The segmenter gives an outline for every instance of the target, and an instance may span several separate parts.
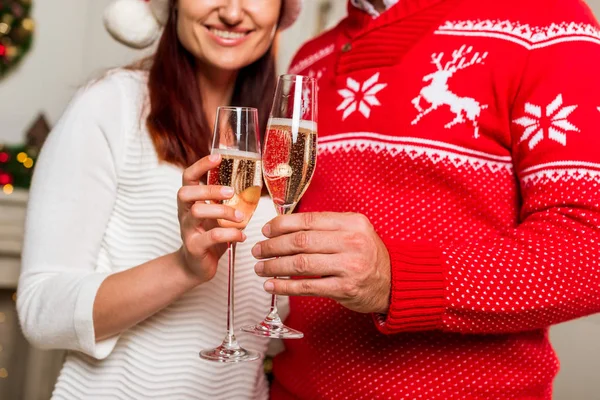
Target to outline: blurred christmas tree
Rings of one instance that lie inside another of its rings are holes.
[[[51,129],[44,115],[40,113],[26,131],[26,139],[25,144],[11,145],[4,145],[0,144],[0,191],[6,194],[11,194],[15,188],[29,189],[33,172],[33,167],[38,154]]]
[[[10,70],[20,62],[31,46],[33,38],[34,23],[30,16],[31,6],[31,0],[0,0],[0,78],[4,77]]]
[[[21,188],[25,189],[29,188],[34,164],[37,151],[30,147],[25,145],[9,146],[4,146],[0,145],[0,187],[5,194],[11,194],[15,188]]]

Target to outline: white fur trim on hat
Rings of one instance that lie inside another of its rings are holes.
[[[156,18],[163,27],[167,22],[169,15],[169,0],[150,0],[150,4],[153,12]]]
[[[153,44],[159,36],[161,27],[165,25],[169,16],[169,0],[114,0],[106,9],[104,13],[104,24],[109,33],[118,41],[130,47],[137,48],[144,48]],[[283,0],[283,13],[281,17],[279,29],[285,29],[292,25],[297,18],[301,10],[303,0]]]
[[[147,2],[142,0],[114,0],[106,9],[104,13],[104,24],[109,33],[118,41],[128,46],[135,48],[144,48],[150,46],[157,38],[159,34],[161,26],[152,12]]]

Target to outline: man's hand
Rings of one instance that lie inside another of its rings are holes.
[[[391,280],[390,261],[388,251],[365,215],[351,213],[301,213],[276,217],[263,228],[263,234],[270,239],[256,245],[251,252],[260,262],[255,265],[256,274],[265,277],[291,276],[305,279],[270,279],[265,284],[265,290],[270,293],[291,296],[319,296],[333,299],[349,309],[365,313],[384,313],[388,312]]]

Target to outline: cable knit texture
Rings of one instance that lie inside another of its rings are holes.
[[[548,326],[600,311],[600,135],[600,76],[593,66],[600,64],[600,29],[589,8],[581,0],[402,0],[376,18],[350,5],[348,17],[332,30],[302,47],[292,63],[290,72],[315,76],[319,86],[319,159],[314,178],[298,210],[365,213],[388,248],[392,265],[391,304],[387,316],[356,314],[325,298],[292,297],[289,325],[306,333],[304,340],[286,341],[287,351],[276,358],[272,398],[278,399],[479,399],[550,399],[558,362],[548,339]]]
[[[226,365],[200,360],[198,350],[215,347],[225,335],[227,284],[227,258],[222,257],[215,279],[191,291],[162,311],[115,338],[95,343],[92,316],[93,302],[101,282],[110,274],[130,268],[178,249],[181,245],[175,195],[181,184],[181,169],[159,161],[141,115],[146,98],[146,74],[134,72],[117,71],[81,90],[49,137],[37,164],[28,211],[23,266],[18,295],[18,308],[24,332],[30,341],[43,348],[61,348],[70,350],[54,391],[53,399],[246,399],[267,399],[267,386],[260,362]],[[237,247],[236,286],[237,325],[256,323],[268,310],[270,296],[263,291],[261,281],[254,273],[250,247],[263,238],[259,229],[276,214],[268,198],[263,198],[246,231],[249,240]],[[238,338],[248,348],[264,352],[268,342],[250,335],[240,334]]]

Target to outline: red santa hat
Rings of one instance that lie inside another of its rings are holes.
[[[169,0],[114,0],[106,9],[104,15],[104,24],[109,33],[118,41],[128,46],[139,49],[147,47],[154,43],[158,37],[162,27],[166,24],[169,14]],[[284,7],[279,28],[284,29],[293,24],[300,12],[303,0],[283,0]]]

